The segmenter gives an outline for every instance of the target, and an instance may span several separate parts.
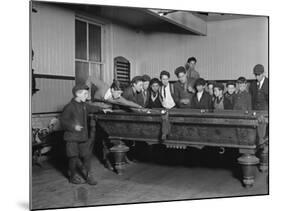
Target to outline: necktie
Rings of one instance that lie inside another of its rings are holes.
[[[147,96],[147,92],[145,91],[143,92],[144,96],[144,102],[146,102]]]
[[[166,89],[165,91],[166,86],[164,86],[164,98],[166,98]]]
[[[257,82],[257,86],[259,90],[260,88],[260,82]]]

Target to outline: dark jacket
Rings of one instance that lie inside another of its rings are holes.
[[[213,104],[213,108],[216,109],[216,105],[219,104],[220,101],[222,101],[223,105],[223,110],[231,110],[233,107],[231,104],[230,100],[227,98],[223,96],[221,99],[215,98],[214,99],[213,101],[212,99]]]
[[[161,101],[160,95],[161,94],[157,93],[157,96],[154,101],[152,99],[153,93],[152,91],[149,95],[149,97],[148,102],[146,107],[149,108],[163,108]]]
[[[226,105],[225,103],[225,108],[223,109],[231,110],[233,109],[234,103],[234,98],[236,94],[234,93],[230,95],[227,91],[224,95],[224,99],[228,100],[227,101]]]
[[[144,92],[141,93],[143,98],[143,107],[147,107],[149,102],[150,97],[150,93],[151,93],[149,89],[146,91],[146,96]]]
[[[269,104],[269,87],[268,78],[265,77],[264,81],[261,88],[259,90],[257,83],[257,81],[253,82],[250,87],[250,92],[252,96],[252,108],[255,110],[268,110]]]
[[[192,98],[191,105],[192,108],[195,109],[213,109],[213,106],[212,97],[206,92],[204,90],[201,98],[199,102],[198,103],[197,94],[194,94]]]
[[[62,126],[65,131],[64,135],[64,139],[67,141],[73,141],[80,142],[87,141],[88,139],[88,125],[87,123],[88,113],[92,112],[96,112],[100,110],[102,110],[101,109],[95,106],[91,106],[86,103],[82,102],[78,102],[74,100],[74,97],[64,108],[60,119]],[[83,127],[80,132],[75,130],[75,125],[80,125]]]
[[[233,110],[246,110],[244,111],[249,110],[247,111],[252,110],[251,96],[248,91],[244,91],[242,92],[238,92],[234,97],[234,101]]]
[[[182,108],[191,108],[191,105],[192,98],[194,94],[188,91],[188,82],[184,84],[183,84],[178,81],[174,84],[174,100],[177,106],[177,107]],[[190,104],[182,104],[180,101],[183,99],[189,99],[190,103]]]
[[[122,96],[126,99],[133,102],[138,104],[139,105],[144,106],[144,101],[142,93],[138,93],[134,91],[132,86],[130,86],[126,88],[123,93]]]

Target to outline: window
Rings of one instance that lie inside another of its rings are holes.
[[[76,83],[85,82],[90,74],[97,78],[102,79],[102,71],[104,66],[102,56],[102,26],[92,22],[78,18],[75,21],[75,69]]]

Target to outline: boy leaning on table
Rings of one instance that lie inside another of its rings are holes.
[[[103,109],[99,107],[87,104],[86,101],[88,94],[89,87],[85,84],[78,84],[73,87],[72,92],[74,97],[71,100],[64,108],[61,118],[61,122],[62,126],[65,131],[64,135],[64,139],[66,142],[66,154],[68,158],[69,166],[68,165],[69,180],[71,183],[76,184],[87,183],[91,185],[96,185],[97,183],[95,179],[91,170],[91,141],[88,136],[88,127],[87,118],[89,112],[95,112],[101,110],[105,111],[105,113],[112,110],[108,109]]]

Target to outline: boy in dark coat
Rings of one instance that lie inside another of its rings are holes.
[[[150,82],[149,92],[150,91],[147,107],[148,108],[163,108],[162,103],[162,101],[160,95],[159,89],[161,85],[161,83],[159,79],[155,78],[153,78]]]
[[[62,126],[65,131],[64,136],[66,143],[66,153],[69,160],[69,182],[76,184],[80,184],[86,182],[91,185],[98,184],[95,180],[91,171],[91,142],[88,136],[88,127],[87,120],[89,112],[95,112],[102,109],[95,106],[91,106],[86,103],[85,102],[88,96],[89,87],[84,84],[79,84],[74,86],[72,90],[74,97],[64,108],[61,118],[61,122]]]
[[[226,91],[224,95],[224,98],[228,100],[229,102],[228,106],[227,104],[225,108],[226,109],[232,110],[233,109],[234,101],[234,96],[236,95],[235,91],[236,93],[236,86],[235,82],[231,82],[231,81],[227,83],[226,86]]]
[[[238,87],[238,91],[236,95],[234,97],[234,104],[233,109],[236,110],[241,110],[248,111],[252,109],[251,98],[251,96],[247,90],[247,82],[246,78],[243,77],[239,77],[237,81]]]
[[[143,80],[142,76],[136,76],[132,79],[131,84],[131,85],[125,89],[122,95],[126,100],[131,101],[139,105],[139,108],[143,108],[144,103],[143,94],[142,96],[143,84]]]
[[[191,107],[194,109],[211,109],[213,108],[212,103],[212,99],[210,95],[206,92],[204,91],[206,83],[204,79],[202,78],[200,78],[195,81],[196,94],[193,97],[191,103],[192,101]]]
[[[214,85],[216,84],[215,81],[210,81],[207,83],[206,90],[208,94],[209,92],[210,97],[211,96],[213,102],[215,98],[214,93]]]
[[[256,78],[256,82],[252,83],[250,88],[250,92],[252,96],[252,105],[254,110],[268,110],[269,104],[269,86],[268,79],[264,74],[264,69],[263,65],[259,64],[257,64],[254,68],[253,72]]]

